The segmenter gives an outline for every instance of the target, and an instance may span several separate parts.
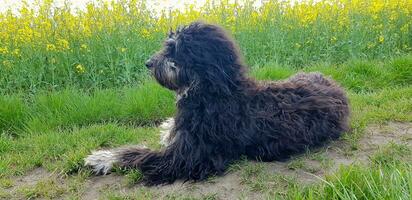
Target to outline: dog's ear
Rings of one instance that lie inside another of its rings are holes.
[[[179,34],[184,31],[186,27],[182,25],[178,26],[178,28],[176,30],[176,34]]]

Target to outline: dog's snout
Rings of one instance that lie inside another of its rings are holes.
[[[151,59],[149,59],[145,62],[145,66],[148,68],[151,68],[153,65],[153,61],[152,63]]]

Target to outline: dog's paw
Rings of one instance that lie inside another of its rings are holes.
[[[113,165],[117,163],[119,159],[118,158],[118,157],[114,151],[106,150],[99,150],[101,151],[96,151],[92,152],[92,154],[88,156],[84,159],[85,163],[85,166],[91,167],[92,170],[95,174],[100,175],[105,175],[110,173],[113,167]]]

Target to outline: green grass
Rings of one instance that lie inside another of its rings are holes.
[[[121,146],[127,144],[144,144],[153,148],[159,148],[157,122],[170,116],[175,112],[174,95],[150,79],[140,86],[86,91],[74,88],[57,91],[40,91],[34,94],[25,93],[0,96],[0,198],[11,196],[6,190],[14,185],[13,177],[23,176],[32,169],[41,167],[60,176],[68,177],[66,185],[61,186],[53,179],[42,181],[33,186],[20,188],[18,192],[25,198],[56,198],[66,193],[80,199],[79,194],[88,189],[82,186],[91,174],[83,166],[83,158],[95,149]],[[383,123],[387,121],[397,121],[412,122],[412,56],[405,56],[383,62],[377,61],[349,61],[340,65],[319,64],[299,70],[274,64],[252,68],[250,74],[260,80],[277,80],[285,78],[299,71],[319,71],[334,78],[348,91],[352,112],[352,131],[344,136],[344,140],[350,144],[351,148],[347,150],[349,154],[358,148],[358,140],[363,134],[366,126],[373,123]],[[234,165],[231,169],[241,171],[242,182],[253,192],[263,193],[271,198],[302,199],[392,199],[397,196],[407,200],[412,194],[412,178],[410,160],[403,155],[410,155],[410,147],[392,144],[371,157],[371,166],[355,165],[341,168],[338,172],[322,179],[321,183],[309,186],[303,186],[288,177],[270,174],[263,169],[261,164],[253,165],[245,163]],[[143,189],[131,194],[116,194],[116,187],[105,192],[105,196],[110,199],[132,199],[136,196],[144,198],[157,198],[155,193]],[[126,184],[133,185],[141,179],[141,174],[137,171],[119,173],[127,175]],[[290,163],[290,168],[311,171],[299,158]],[[320,162],[324,168],[330,165],[329,161],[316,153],[307,155]],[[171,193],[167,199],[183,199],[192,198]],[[215,199],[216,195],[208,194],[203,199]],[[272,188],[282,188],[281,192]]]
[[[49,179],[48,180],[44,180],[37,183],[33,186],[20,188],[18,192],[22,194],[25,198],[29,199],[42,198],[40,197],[51,199],[56,198],[61,196],[65,191],[56,181],[57,180]]]
[[[248,186],[250,190],[261,193],[265,199],[286,199],[290,200],[303,199],[311,200],[328,199],[375,199],[379,200],[394,199],[408,199],[412,198],[412,166],[409,161],[412,157],[410,153],[411,147],[406,145],[390,143],[381,148],[370,157],[371,165],[359,164],[354,164],[347,166],[342,166],[333,174],[326,175],[326,177],[319,177],[312,174],[315,179],[318,179],[319,183],[311,184],[305,184],[295,177],[289,177],[280,173],[269,173],[265,170],[262,163],[245,163],[239,168],[242,182]],[[291,164],[298,168],[303,168],[304,166],[300,161],[296,162],[292,161]]]
[[[88,92],[77,89],[68,89],[56,92],[41,91],[34,95],[17,94],[0,96],[0,130],[5,134],[14,135],[25,134],[29,132],[41,132],[47,130],[59,128],[66,128],[72,126],[81,126],[96,123],[115,122],[138,125],[153,124],[173,114],[175,109],[173,104],[174,100],[173,94],[152,81],[148,80],[138,87],[134,88],[106,89]],[[375,61],[350,61],[344,64],[335,66],[325,65],[317,65],[305,68],[304,71],[319,71],[335,79],[348,90],[354,108],[352,112],[362,112],[362,115],[353,115],[357,117],[364,117],[363,114],[368,115],[366,120],[386,120],[390,119],[407,120],[411,118],[401,110],[407,110],[411,108],[410,101],[412,78],[412,56],[406,56],[383,63]],[[288,67],[273,66],[269,64],[263,67],[251,69],[251,75],[260,80],[275,80],[284,79],[300,70]],[[378,109],[372,113],[364,112],[370,104]],[[393,99],[398,100],[399,104],[390,104]]]
[[[9,95],[1,96],[0,100],[3,104],[0,108],[0,130],[5,134],[13,135],[26,134],[29,132],[40,132],[52,129],[63,128],[69,128],[72,126],[81,126],[96,123],[118,122],[123,124],[144,125],[154,124],[167,117],[172,115],[175,109],[173,105],[174,99],[173,94],[152,81],[147,82],[136,88],[110,89],[99,90],[91,93],[86,93],[76,89],[69,89],[57,92],[40,92],[34,96],[14,95]]]
[[[83,163],[83,159],[91,150],[95,149],[122,145],[127,144],[145,143],[147,146],[158,147],[158,129],[149,127],[145,128],[133,128],[110,123],[103,125],[93,125],[89,127],[82,128],[72,127],[71,130],[54,131],[52,130],[45,132],[35,134],[35,133],[16,139],[9,138],[4,136],[1,139],[3,145],[0,153],[1,158],[0,163],[0,177],[15,175],[20,175],[33,168],[42,166],[52,171],[57,171],[58,173],[67,174],[75,173],[82,169]]]
[[[302,188],[298,183],[290,183],[288,193],[284,194],[275,193],[275,196],[287,199],[366,199],[375,199],[379,200],[388,199],[412,199],[412,166],[409,161],[411,160],[410,146],[390,144],[373,155],[371,159],[372,163],[370,166],[360,165],[352,165],[340,168],[335,174],[327,176],[324,178],[319,177],[322,182],[316,185]]]

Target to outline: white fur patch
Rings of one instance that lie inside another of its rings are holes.
[[[160,131],[160,143],[161,145],[166,147],[172,142],[173,138],[171,135],[171,131],[173,127],[174,123],[174,119],[172,118],[168,118],[168,119],[161,123],[160,127],[159,125]]]
[[[188,90],[191,88],[187,87],[189,88],[184,88],[184,89],[177,93],[176,100],[178,102],[182,99],[186,97],[187,97],[188,93]]]
[[[90,166],[92,168],[93,172],[97,174],[101,174],[105,175],[109,173],[113,167],[113,165],[119,161],[118,157],[114,151],[106,150],[98,150],[100,151],[95,151],[84,159],[85,163],[86,166]]]
[[[171,80],[175,81],[177,75],[177,71],[178,69],[175,64],[175,63],[170,61],[166,61],[165,64],[165,70],[167,77]]]

